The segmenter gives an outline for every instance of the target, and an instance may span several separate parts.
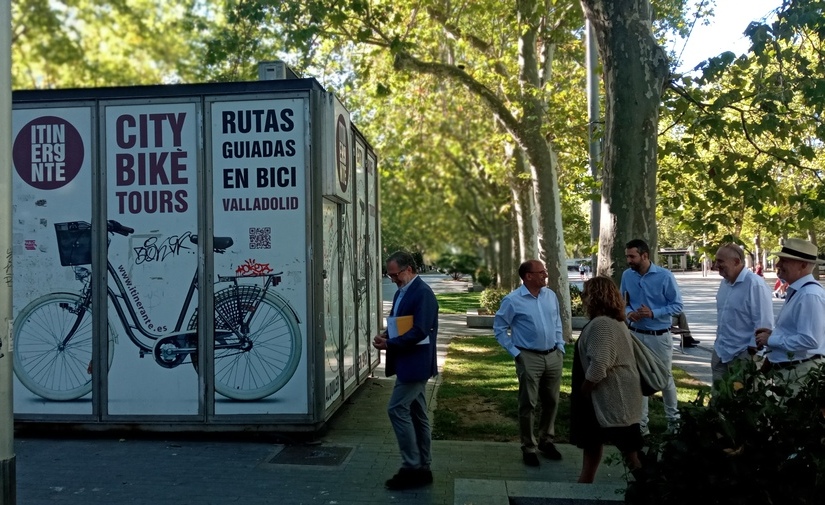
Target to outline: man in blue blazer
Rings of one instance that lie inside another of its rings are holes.
[[[396,375],[396,382],[388,406],[388,414],[396,435],[402,459],[400,471],[384,483],[387,488],[395,490],[416,488],[432,483],[431,460],[431,429],[428,417],[425,393],[428,380],[437,374],[436,343],[438,324],[438,305],[433,291],[416,273],[415,261],[410,253],[399,251],[390,255],[386,263],[388,277],[398,286],[390,317],[412,316],[413,324],[409,330],[391,338],[386,330],[375,337],[373,344],[376,349],[386,350],[386,376]]]

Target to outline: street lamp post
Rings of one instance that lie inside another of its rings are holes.
[[[3,205],[0,209],[0,252],[4,282],[0,283],[0,505],[14,505],[16,501],[16,477],[14,447],[14,427],[12,393],[12,380],[11,317],[12,304],[11,271],[11,109],[11,0],[0,0],[0,19],[4,20],[0,26],[0,201]]]

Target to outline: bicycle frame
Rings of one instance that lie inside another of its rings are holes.
[[[141,357],[145,353],[151,353],[154,346],[154,341],[170,334],[179,334],[182,328],[197,288],[197,269],[191,281],[177,320],[173,332],[164,332],[153,333],[140,322],[140,317],[129,299],[128,291],[123,282],[111,263],[107,259],[107,268],[110,279],[114,279],[118,292],[113,291],[111,284],[107,286],[108,295],[123,326],[129,338],[141,351]],[[144,336],[152,341],[152,345],[147,345],[138,338],[133,329],[137,330]],[[125,312],[122,303],[127,307]],[[128,324],[130,320],[132,324]]]
[[[109,278],[114,280],[115,290],[111,285],[107,285],[107,294],[128,337],[138,348],[142,357],[147,354],[152,354],[155,342],[160,339],[172,336],[188,336],[195,335],[196,331],[182,329],[190,310],[192,301],[198,288],[197,275],[197,269],[193,275],[176,322],[172,331],[154,332],[142,324],[139,315],[129,297],[129,292],[121,277],[111,263],[107,259],[107,267]],[[251,302],[255,305],[261,302],[271,287],[275,287],[280,281],[282,271],[274,274],[267,274],[255,276],[218,276],[217,283],[231,283],[235,287],[239,287],[238,278],[256,278],[265,277],[266,279],[256,299]],[[250,310],[240,328],[230,322],[226,322],[233,328],[232,333],[240,339],[244,339],[243,330],[255,312]],[[91,303],[91,290],[87,283],[84,288],[82,308]],[[197,351],[195,347],[178,349],[179,353],[189,353]],[[233,344],[223,345],[216,343],[216,349],[238,347]],[[148,343],[141,340],[134,330],[152,342]],[[74,333],[74,329],[66,335],[65,342],[69,341]]]

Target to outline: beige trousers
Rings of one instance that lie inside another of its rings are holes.
[[[541,412],[538,428],[538,442],[552,441],[555,433],[555,420],[558,409],[560,387],[562,376],[564,354],[558,349],[551,353],[545,355],[522,350],[516,359],[516,369],[519,383],[518,410],[520,437],[523,452],[535,452],[538,444],[534,430],[535,410],[540,400]]]

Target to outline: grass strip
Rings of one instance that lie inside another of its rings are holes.
[[[437,439],[515,442],[519,441],[518,432],[517,400],[518,386],[513,359],[498,343],[492,335],[484,336],[457,336],[452,338],[449,345],[445,365],[441,371],[442,377],[434,419],[433,437]],[[568,344],[565,350],[564,369],[560,395],[560,402],[555,425],[556,442],[569,443],[570,401],[573,344]],[[699,391],[707,387],[680,369],[674,369],[673,373],[680,402],[692,401],[696,398]],[[665,432],[666,424],[661,396],[657,393],[650,401],[650,429],[654,434]]]
[[[468,309],[475,309],[480,307],[480,292],[455,292],[453,293],[446,293],[436,294],[436,298],[439,305],[439,313],[446,314],[465,314]]]

